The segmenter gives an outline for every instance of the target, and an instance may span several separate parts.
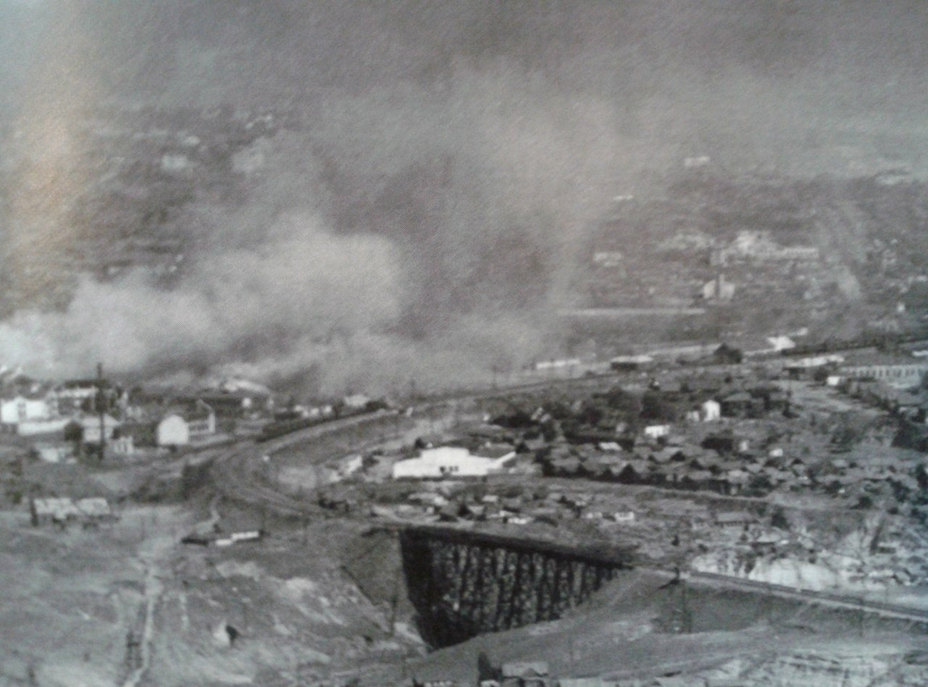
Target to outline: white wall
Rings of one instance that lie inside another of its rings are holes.
[[[183,446],[189,444],[190,438],[189,428],[185,420],[180,415],[169,415],[160,421],[156,430],[157,445],[162,446]]]
[[[53,420],[41,420],[21,422],[16,425],[16,433],[22,436],[31,436],[43,434],[51,434],[63,431],[64,427],[68,424],[69,418],[62,418]]]
[[[713,400],[708,400],[701,405],[701,415],[704,422],[712,421],[720,419],[721,415],[721,407],[719,403]]]
[[[394,479],[407,478],[477,477],[484,476],[500,470],[507,458],[499,459],[483,458],[471,455],[467,449],[454,447],[441,447],[423,451],[419,457],[398,462],[394,464],[392,473]]]
[[[27,399],[23,397],[18,397],[9,400],[5,400],[0,403],[0,422],[7,424],[18,424],[22,422],[45,420],[49,419],[52,414],[49,405],[45,399]]]

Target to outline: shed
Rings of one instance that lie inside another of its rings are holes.
[[[53,498],[39,498],[30,500],[30,509],[33,525],[43,524],[48,522],[63,523],[76,519],[82,515],[70,498]]]
[[[731,417],[741,415],[747,412],[751,405],[752,399],[748,393],[744,392],[737,392],[723,398],[721,402],[721,410],[723,415]]]
[[[94,521],[112,519],[114,515],[108,502],[105,498],[99,497],[81,499],[75,503],[76,508],[84,519]]]
[[[741,511],[719,513],[716,517],[716,523],[721,526],[726,527],[740,527],[748,524],[754,521],[753,516],[749,513]]]

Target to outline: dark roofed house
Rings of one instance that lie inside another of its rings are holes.
[[[691,457],[687,463],[691,468],[699,470],[718,470],[721,462],[717,454],[703,449],[694,449],[691,453]]]
[[[686,454],[678,447],[668,447],[650,452],[650,458],[651,462],[659,464],[666,464],[672,462],[678,462],[686,459]]]
[[[595,455],[582,462],[581,469],[581,474],[597,479],[608,479],[610,476],[610,470],[614,468],[620,469],[625,462],[615,456],[603,455]]]
[[[619,468],[613,468],[609,471],[614,477],[615,481],[625,484],[638,484],[646,482],[648,473],[646,465],[641,461],[629,461]]]
[[[723,433],[708,435],[703,441],[701,445],[702,448],[715,451],[720,454],[723,453],[729,453],[733,451],[735,447],[735,441],[733,435],[728,431]]]
[[[546,474],[561,477],[575,477],[580,473],[581,461],[575,457],[570,456],[554,459],[547,463],[545,467]]]
[[[719,391],[724,384],[724,378],[714,375],[703,375],[690,378],[684,381],[683,386],[686,391],[693,394],[710,395]]]
[[[752,397],[747,393],[742,391],[734,393],[724,397],[721,401],[722,415],[728,417],[738,417],[746,415],[750,410],[752,403]]]
[[[665,398],[674,399],[678,398],[684,392],[684,386],[681,382],[674,378],[668,377],[659,377],[652,380],[649,385],[652,390],[660,391]]]
[[[781,390],[777,389],[776,390],[772,390],[767,394],[765,402],[765,407],[767,411],[785,411],[789,409],[789,397],[787,393]]]
[[[751,480],[751,474],[741,469],[735,469],[727,472],[721,479],[728,486],[724,487],[726,493],[733,494],[739,493],[747,487]]]
[[[675,480],[675,484],[680,488],[694,490],[708,488],[713,480],[711,473],[706,470],[687,470],[680,471],[679,475],[679,479]]]

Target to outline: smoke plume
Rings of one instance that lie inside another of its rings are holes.
[[[312,392],[399,391],[414,381],[422,387],[487,382],[495,371],[566,352],[554,311],[578,298],[573,279],[588,227],[608,209],[611,197],[645,190],[650,173],[680,164],[687,155],[706,155],[731,169],[771,169],[803,175],[907,155],[914,169],[923,162],[913,141],[921,126],[920,80],[926,58],[923,22],[904,20],[926,9],[906,0],[884,4],[877,22],[865,3],[697,3],[345,2],[127,0],[121,3],[41,0],[0,9],[0,44],[8,47],[0,72],[0,106],[11,123],[2,150],[21,148],[42,164],[7,176],[2,217],[4,271],[23,282],[24,254],[44,245],[73,246],[81,240],[68,207],[77,199],[117,185],[124,195],[157,193],[84,162],[99,105],[193,109],[227,105],[244,112],[280,112],[292,122],[230,156],[224,178],[192,187],[160,223],[140,231],[181,236],[186,258],[170,288],[136,271],[108,284],[80,278],[66,306],[54,312],[21,310],[0,324],[0,360],[42,375],[86,374],[99,359],[116,373],[184,379],[238,373]],[[119,240],[117,229],[102,227],[100,244]]]

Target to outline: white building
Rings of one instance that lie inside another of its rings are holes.
[[[345,397],[343,400],[344,405],[348,408],[353,409],[362,409],[370,402],[370,398],[363,394],[354,394]]]
[[[788,336],[782,335],[770,337],[766,338],[771,345],[773,351],[777,352],[791,349],[796,347],[796,343]]]
[[[162,447],[169,446],[187,446],[190,442],[190,432],[189,427],[185,419],[178,414],[170,414],[162,419],[158,424],[156,428],[156,441],[157,445]]]
[[[581,360],[577,358],[572,358],[568,359],[554,359],[546,361],[539,361],[534,364],[534,368],[536,371],[561,369],[578,366],[581,364]]]
[[[11,399],[0,401],[0,421],[5,425],[16,425],[26,422],[44,421],[52,418],[54,414],[50,402],[45,398],[29,398],[19,395]]]
[[[860,365],[842,367],[841,372],[849,379],[875,379],[895,388],[906,388],[920,385],[928,371],[928,363],[917,363],[911,364],[882,364]]]
[[[704,300],[713,301],[728,302],[734,297],[735,291],[735,285],[725,280],[724,275],[719,274],[716,278],[704,284],[702,288],[702,295]]]
[[[156,442],[158,446],[185,446],[196,440],[216,434],[216,416],[211,406],[202,401],[197,400],[195,404],[195,408],[185,413],[177,412],[171,413],[162,418],[156,428]]]
[[[515,457],[514,451],[497,458],[489,458],[473,455],[465,448],[453,447],[440,447],[422,451],[419,457],[397,462],[393,465],[392,474],[394,479],[410,478],[417,479],[430,479],[452,477],[480,477],[502,471]]]
[[[91,522],[117,519],[106,499],[97,497],[76,500],[66,497],[54,497],[30,499],[31,520],[34,526],[50,522],[63,524],[75,520],[82,520],[86,522]]]
[[[99,443],[101,435],[101,424],[99,416],[85,416],[80,419],[82,430],[83,443]],[[112,440],[121,423],[110,415],[103,415],[103,433],[107,441]]]
[[[36,445],[35,449],[42,461],[50,463],[63,463],[73,457],[73,447],[66,444],[47,444],[45,445]]]
[[[710,399],[700,405],[700,416],[702,421],[706,422],[719,420],[721,417],[721,404],[714,400]]]
[[[644,435],[651,439],[657,439],[669,435],[670,431],[670,425],[651,425],[644,428]]]
[[[36,420],[21,422],[15,425],[9,425],[18,435],[23,436],[53,435],[62,432],[69,422],[69,418],[53,418],[44,420]]]

